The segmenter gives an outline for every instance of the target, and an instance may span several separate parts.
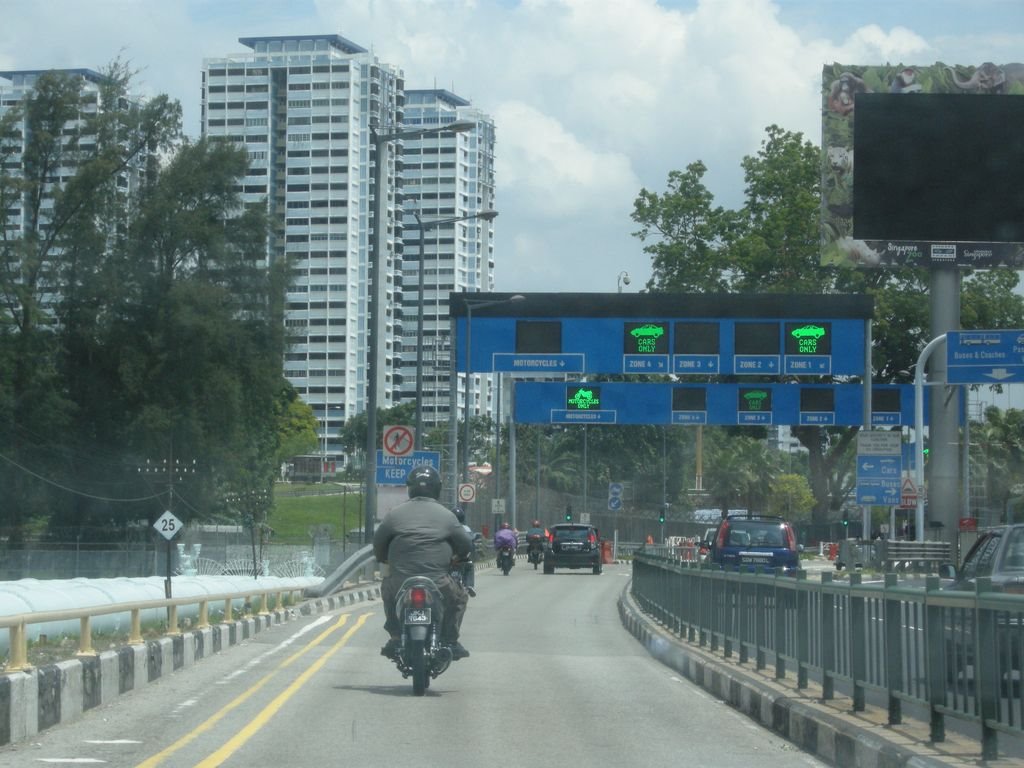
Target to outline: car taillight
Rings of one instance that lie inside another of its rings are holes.
[[[716,546],[720,548],[724,547],[727,539],[729,528],[729,522],[723,522],[719,529],[716,542]]]
[[[596,543],[596,535],[592,532],[588,534],[588,541],[591,545],[592,544]]]
[[[411,606],[415,609],[422,609],[426,607],[427,599],[427,594],[426,589],[419,587],[415,587],[410,590],[410,596],[409,598]]]
[[[797,546],[795,538],[795,534],[793,530],[789,527],[785,525],[784,530],[788,549],[795,552],[797,551]]]

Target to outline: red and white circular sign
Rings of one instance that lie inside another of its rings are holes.
[[[458,492],[458,496],[460,501],[467,503],[475,501],[476,495],[476,487],[471,483],[463,483],[459,485]]]
[[[386,426],[383,431],[383,451],[386,456],[401,457],[411,455],[415,446],[414,430],[407,425]]]

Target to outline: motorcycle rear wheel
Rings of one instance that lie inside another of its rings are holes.
[[[414,695],[419,696],[424,695],[429,682],[429,673],[426,656],[425,645],[425,640],[412,640],[409,654],[410,666],[412,670],[412,678]]]

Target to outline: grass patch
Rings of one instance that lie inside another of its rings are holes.
[[[333,486],[317,484],[306,486],[295,484],[277,484],[275,488],[274,508],[268,519],[268,523],[274,530],[273,542],[288,544],[309,544],[311,531],[320,526],[329,526],[332,538],[339,539],[352,530],[361,529],[363,522],[363,505],[362,494],[357,492],[343,493],[340,486],[334,486],[337,490],[336,495],[325,495]],[[308,495],[282,495],[286,493],[294,494],[296,492]]]

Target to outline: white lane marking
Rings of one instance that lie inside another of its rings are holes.
[[[143,742],[137,740],[119,739],[113,740],[85,740],[85,743],[99,745],[117,745],[138,744],[142,744]]]
[[[694,685],[692,692],[702,699],[707,700],[711,698],[698,686]],[[684,680],[684,679],[674,675],[670,675],[669,679],[674,682],[680,682],[678,683],[688,682]]]
[[[173,717],[177,716],[181,711],[197,704],[198,700],[194,699],[190,699],[176,705],[173,709],[170,716]]]
[[[320,616],[309,624],[303,627],[278,645],[250,661],[243,667],[234,671],[215,684],[220,685],[225,685],[237,677],[246,673],[254,667],[264,662],[266,658],[278,653],[292,644],[304,635],[314,630],[319,626],[332,620],[332,616]]]
[[[106,761],[90,758],[36,758],[36,762],[59,764],[106,764]]]

